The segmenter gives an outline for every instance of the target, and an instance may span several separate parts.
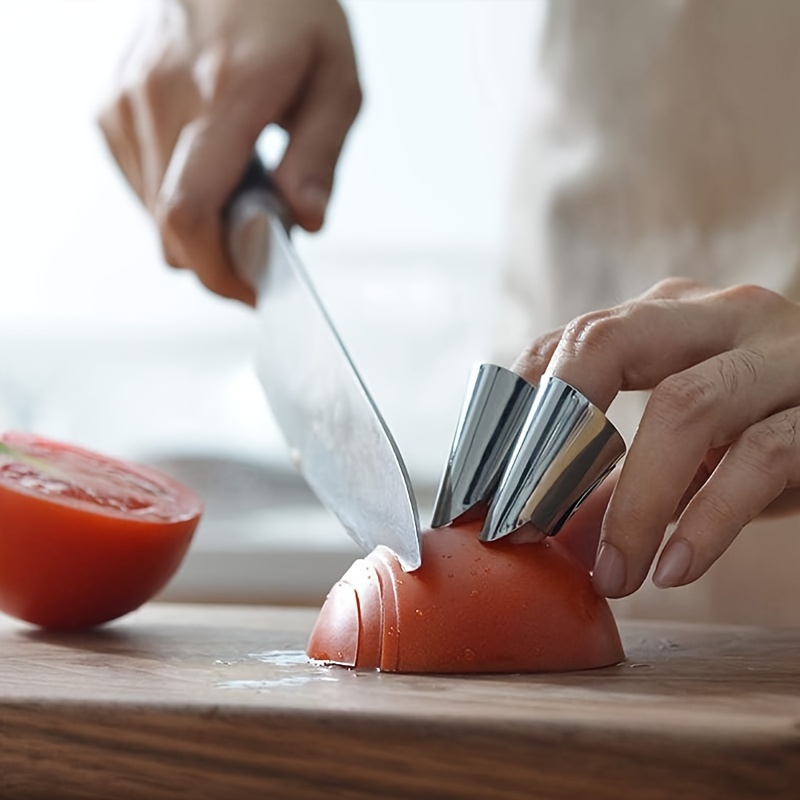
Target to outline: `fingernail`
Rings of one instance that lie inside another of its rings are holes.
[[[618,596],[623,592],[625,585],[626,569],[624,556],[615,546],[607,542],[603,542],[598,553],[595,563],[592,578],[595,588],[599,594],[608,597]]]
[[[658,588],[670,588],[680,585],[688,571],[692,560],[693,553],[691,545],[683,539],[679,539],[667,545],[660,558],[652,581]]]
[[[509,542],[515,544],[536,543],[543,542],[548,536],[533,525],[529,523],[511,533],[507,538]]]
[[[328,191],[320,185],[316,183],[308,183],[301,188],[299,194],[299,202],[307,213],[320,217],[324,216],[328,201],[329,195]]]

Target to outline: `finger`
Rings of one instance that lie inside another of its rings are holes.
[[[724,446],[709,451],[695,473],[686,490],[677,505],[673,519],[676,520],[689,504],[694,496],[699,492],[706,483],[729,448]]]
[[[318,69],[312,82],[286,126],[290,140],[281,162],[275,171],[275,180],[287,201],[297,223],[309,231],[316,231],[322,226],[333,184],[335,168],[346,137],[359,110],[362,98],[354,63]]]
[[[605,410],[620,390],[652,389],[663,379],[749,340],[763,335],[766,322],[785,317],[786,299],[758,286],[738,286],[722,291],[712,291],[704,285],[682,279],[670,279],[659,284],[639,298],[608,310],[588,313],[567,324],[547,371],[579,389],[596,405]],[[796,316],[790,322],[796,331]]]
[[[676,521],[699,491],[703,488],[714,471],[719,462],[727,451],[727,446],[710,450],[706,457],[698,468],[678,504],[673,515],[672,521]],[[597,545],[601,532],[602,518],[597,525],[595,544],[595,552],[592,558],[592,564],[597,556]],[[605,504],[608,504],[609,497]]]
[[[108,146],[112,156],[129,184],[140,200],[144,203],[144,191],[139,148],[134,124],[130,97],[123,94],[101,111],[98,117],[98,124]]]
[[[713,309],[701,300],[642,299],[610,309],[583,315],[567,325],[549,364],[548,371],[579,390],[604,411],[620,390],[651,389],[665,378],[695,365],[736,345],[741,323],[739,311],[730,304]]]
[[[683,585],[696,580],[722,555],[745,525],[758,515],[790,485],[800,484],[800,440],[797,435],[800,424],[800,408],[794,408],[775,415],[749,428],[730,448],[706,483],[687,506],[659,560],[653,579],[657,586],[665,588]]]
[[[267,125],[283,116],[303,79],[302,64],[308,60],[306,54],[296,50],[293,63],[286,62],[276,82],[258,80],[259,70],[244,70],[236,87],[229,87],[223,78],[228,72],[237,73],[235,69],[223,69],[219,64],[205,76],[201,94],[208,110],[183,128],[174,146],[156,201],[155,215],[159,224],[164,252],[175,266],[192,269],[207,288],[222,296],[240,300],[250,305],[255,305],[255,292],[235,271],[224,239],[222,211],[254,150],[258,136]]]
[[[560,541],[567,542],[589,569],[594,564],[600,535],[603,515],[618,479],[619,470],[615,470],[613,477],[609,477],[589,498],[569,520],[560,534]],[[534,384],[540,381],[559,345],[564,329],[558,328],[535,339],[514,362],[512,370]],[[671,279],[658,284],[638,299],[665,299],[678,296],[697,297],[707,295],[709,288],[689,279]],[[531,534],[527,532],[519,537],[519,542],[532,540]]]
[[[539,382],[549,363],[561,339],[563,328],[559,328],[542,335],[536,339],[521,353],[510,369],[529,382],[535,385]]]
[[[537,384],[559,342],[562,332],[560,328],[542,335],[534,340],[520,355],[513,364],[511,370],[532,384]],[[543,540],[547,537],[543,532],[531,525],[527,525],[509,534],[508,540],[512,543],[522,544],[532,542],[538,542]],[[596,549],[596,536],[591,546],[592,556]],[[566,540],[572,540],[571,536],[567,533]],[[599,535],[599,522],[597,530]]]
[[[172,71],[153,68],[131,95],[131,102],[134,128],[139,144],[143,193],[146,205],[151,211],[155,209],[166,171],[184,125],[195,116],[198,110],[197,98],[190,75],[184,71]]]
[[[201,117],[184,127],[176,143],[156,203],[156,215],[165,252],[171,253],[178,266],[193,270],[208,289],[220,295],[254,305],[255,297],[253,290],[236,274],[225,245],[222,216],[222,209],[244,169],[254,147],[257,131],[231,113]]]
[[[595,569],[595,583],[597,590],[609,597],[625,596],[640,586],[657,551],[666,529],[709,450],[727,445],[749,427],[768,417],[780,408],[787,408],[800,400],[798,379],[787,380],[785,366],[780,359],[767,359],[752,351],[733,351],[724,353],[663,381],[653,392],[644,413],[604,520],[602,541]]]
[[[558,541],[570,551],[586,569],[590,570],[594,563],[601,531],[603,516],[617,481],[618,473],[615,471],[590,493],[569,518],[558,534]],[[508,543],[519,544],[543,542],[548,536],[532,524],[528,523],[509,534],[507,538]]]
[[[608,476],[598,487],[594,489],[567,521],[557,535],[558,542],[567,548],[588,571],[594,566],[603,517],[619,476],[618,468]]]
[[[512,366],[512,370],[533,384],[539,383],[559,347],[566,328],[560,327],[538,337],[521,353]],[[680,278],[664,280],[650,289],[638,298],[640,302],[644,300],[663,300],[681,297],[687,298],[704,296],[709,293],[709,288],[692,280]],[[582,383],[580,379],[575,379],[573,385]],[[612,315],[613,311],[606,313]],[[561,364],[557,368],[562,369]]]

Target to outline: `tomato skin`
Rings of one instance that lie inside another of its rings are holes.
[[[86,454],[109,466],[153,483],[175,495],[180,512],[158,518],[138,517],[84,503],[70,503],[22,489],[0,480],[0,610],[29,623],[51,629],[79,629],[107,622],[134,610],[163,588],[180,564],[188,548],[202,513],[202,504],[188,489],[153,470],[102,457],[69,446],[29,437],[29,441],[47,442],[53,452]],[[6,434],[2,440],[12,445],[25,444],[25,436]]]
[[[415,573],[403,573],[394,555],[382,547],[355,563],[329,594],[309,640],[307,653],[312,659],[355,667],[414,673],[505,673],[568,671],[613,665],[625,659],[616,624],[607,602],[594,592],[587,569],[556,539],[534,544],[482,543],[477,539],[480,521],[422,533],[423,564]]]

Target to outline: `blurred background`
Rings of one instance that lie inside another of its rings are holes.
[[[110,454],[155,464],[195,487],[207,502],[207,512],[187,561],[164,595],[172,599],[317,602],[357,554],[337,521],[316,505],[293,470],[251,368],[256,323],[250,310],[211,295],[191,276],[163,265],[154,228],[108,157],[94,120],[142,10],[141,0],[5,0],[0,6],[0,92],[4,105],[0,167],[0,427],[31,430]],[[352,26],[366,99],[340,164],[335,193],[324,233],[296,236],[296,244],[400,446],[421,501],[423,523],[444,462],[470,367],[489,355],[494,293],[501,263],[516,131],[531,84],[533,47],[542,20],[535,0],[351,0],[343,2]],[[270,131],[261,142],[266,157],[278,151],[282,137]]]

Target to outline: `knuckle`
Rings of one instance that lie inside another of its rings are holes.
[[[789,457],[793,455],[798,445],[797,436],[798,418],[797,413],[787,411],[776,415],[746,430],[740,438],[739,449],[740,457],[744,459],[750,467],[760,472],[770,474],[777,472]]]
[[[185,67],[167,58],[164,53],[159,53],[129,70],[125,76],[120,92],[120,96],[125,98],[130,105],[157,105],[165,103],[173,92],[178,78],[185,73]]]
[[[743,381],[752,384],[758,382],[765,360],[764,355],[756,350],[740,349],[720,354],[714,361],[722,387],[727,394],[732,395],[736,394]]]
[[[713,527],[727,527],[732,523],[741,526],[745,521],[741,512],[731,501],[721,494],[712,492],[705,492],[702,497],[702,509],[704,517],[710,522]]]
[[[203,269],[195,269],[196,274],[203,285],[210,291],[222,297],[229,298],[234,298],[236,295],[232,289],[230,283],[230,276],[226,273],[221,272],[217,270]]]
[[[209,95],[213,96],[225,90],[239,73],[242,67],[230,46],[219,46],[213,54],[208,56],[202,64],[203,69],[198,72],[205,80]]]
[[[648,406],[651,412],[663,421],[678,425],[702,417],[718,401],[719,391],[718,387],[708,376],[688,371],[668,376],[653,390]]]
[[[696,291],[704,288],[704,284],[696,280],[684,277],[674,276],[660,280],[644,293],[643,298],[652,299],[671,299],[680,297],[688,293]]]
[[[192,270],[206,289],[221,297],[235,299],[239,297],[236,280],[234,274],[212,254],[208,254],[207,258],[200,262],[192,265]]]
[[[120,133],[129,127],[132,119],[131,97],[127,90],[123,90],[111,100],[100,107],[96,120],[98,126],[107,140],[117,137]]]
[[[548,364],[558,344],[561,332],[560,330],[550,332],[539,337],[529,344],[520,354],[514,362],[513,371],[529,380],[537,380]]]
[[[222,41],[214,50],[209,52],[200,59],[195,68],[193,77],[202,97],[211,105],[242,89],[253,89],[274,83],[275,77],[282,74],[284,65],[279,54],[271,50],[258,53],[238,47],[232,41]],[[265,81],[265,76],[272,76],[272,81]]]
[[[172,269],[181,270],[186,269],[186,266],[176,250],[169,242],[162,239],[161,244],[163,261]]]
[[[575,356],[579,353],[588,353],[605,352],[612,348],[618,340],[620,324],[619,318],[606,311],[585,314],[571,321],[565,328],[561,337],[560,348],[564,354]]]
[[[104,137],[108,140],[113,136],[117,126],[116,120],[117,116],[115,103],[110,103],[100,108],[96,115],[96,123]]]
[[[164,261],[166,265],[170,268],[174,270],[183,270],[188,269],[181,261],[178,257],[167,253],[169,252],[164,248]]]
[[[161,103],[169,82],[169,75],[168,71],[155,65],[145,72],[139,79],[135,86],[134,90],[137,95],[144,103],[150,107],[158,107]]]
[[[103,141],[108,149],[116,159],[116,150],[119,148],[120,134],[118,126],[107,116],[105,112],[102,112],[96,116],[96,124]]]
[[[718,300],[726,303],[730,302],[748,309],[763,308],[769,308],[781,301],[780,296],[772,291],[761,286],[750,284],[740,284],[720,291],[717,295]]]

